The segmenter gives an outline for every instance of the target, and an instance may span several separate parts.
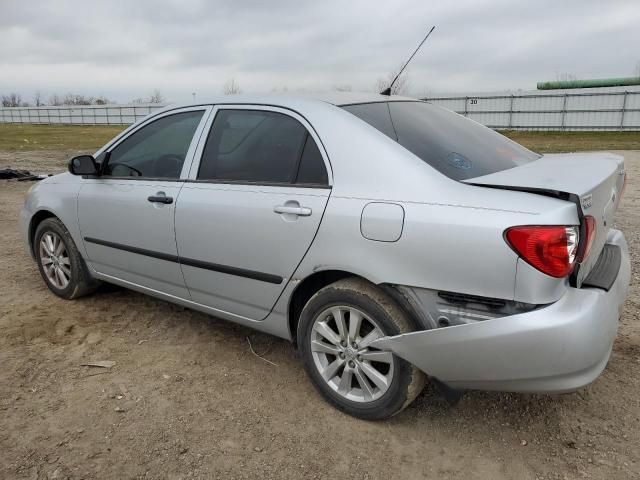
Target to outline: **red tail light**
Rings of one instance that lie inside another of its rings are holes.
[[[591,248],[596,235],[596,219],[592,216],[589,215],[584,217],[585,237],[583,241],[585,244],[584,251],[580,255],[579,261],[581,262],[588,257]]]
[[[505,238],[512,249],[524,260],[535,268],[548,275],[558,278],[566,277],[571,273],[575,265],[578,242],[578,228],[573,226],[518,226],[506,229]]]

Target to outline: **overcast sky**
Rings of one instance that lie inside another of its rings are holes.
[[[30,102],[36,89],[45,94],[74,92],[92,96],[103,95],[120,102],[149,95],[156,87],[171,101],[185,101],[196,91],[199,98],[221,93],[225,82],[234,77],[244,92],[267,92],[285,87],[291,92],[326,90],[347,84],[354,90],[372,90],[378,78],[384,77],[405,60],[433,23],[436,30],[408,69],[410,85],[413,94],[535,88],[536,81],[555,79],[560,74],[567,73],[586,78],[634,75],[640,61],[640,0],[519,1],[509,0],[444,1],[410,0],[368,1],[238,0],[229,2],[196,0],[58,1],[0,0],[0,93],[18,92]]]

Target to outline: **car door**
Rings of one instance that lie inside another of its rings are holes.
[[[288,110],[268,107],[226,106],[214,109],[209,121],[212,125],[205,140],[201,141],[190,175],[181,192],[176,209],[176,237],[183,274],[193,301],[224,312],[258,321],[266,317],[314,239],[330,194],[330,166],[316,134],[302,117]]]
[[[170,111],[153,117],[116,142],[97,158],[102,161],[100,176],[84,179],[78,198],[78,220],[88,260],[93,269],[103,275],[183,298],[189,298],[178,260],[174,228],[175,203],[192,161],[198,136],[202,132],[210,107],[200,107]]]

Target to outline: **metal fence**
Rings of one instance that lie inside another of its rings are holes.
[[[166,105],[156,104],[130,104],[128,105],[102,105],[80,106],[57,106],[35,107],[0,107],[0,123],[58,124],[99,125],[128,125],[136,122],[156,110],[163,108]]]
[[[600,91],[588,91],[543,93],[533,92],[506,94],[451,96],[433,96],[425,99],[435,104],[454,111],[495,129],[546,130],[601,130],[640,131],[640,89],[626,91],[597,89]],[[136,122],[165,105],[153,104],[40,107],[0,107],[0,123],[69,124],[98,125],[127,125]]]
[[[444,97],[437,96],[425,98],[429,102],[457,112],[491,128],[498,129],[545,130],[640,130],[640,91],[609,91],[570,93],[540,93],[454,96]]]

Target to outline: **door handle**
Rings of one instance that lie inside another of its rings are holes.
[[[311,216],[312,212],[311,208],[298,206],[279,205],[274,207],[273,212],[280,214],[286,214],[302,216]]]
[[[173,197],[166,196],[165,192],[161,191],[160,191],[153,195],[148,197],[147,199],[149,202],[156,203],[169,204],[173,203]]]

